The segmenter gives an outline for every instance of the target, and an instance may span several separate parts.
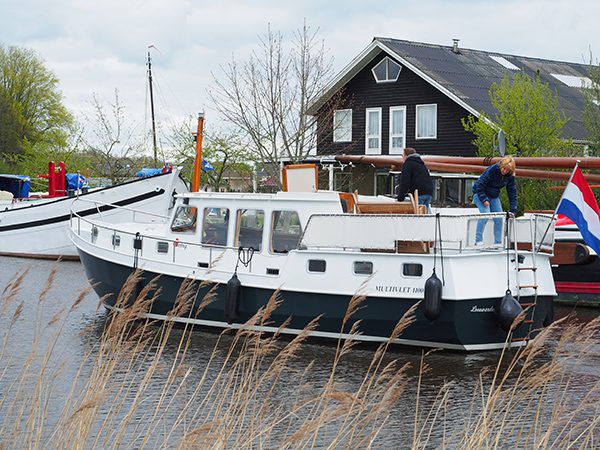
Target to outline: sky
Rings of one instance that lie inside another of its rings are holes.
[[[0,0],[0,45],[25,47],[34,50],[59,79],[65,104],[79,121],[90,116],[93,93],[105,103],[112,102],[116,88],[129,120],[149,127],[149,101],[147,93],[147,51],[150,44],[157,119],[165,128],[199,112],[206,112],[206,126],[218,127],[218,117],[207,93],[222,72],[222,67],[234,58],[241,64],[259,44],[259,37],[265,34],[269,26],[288,38],[305,23],[316,29],[334,63],[335,72],[339,72],[377,36],[446,45],[451,45],[454,38],[460,39],[460,47],[510,54],[583,63],[589,62],[591,50],[595,60],[600,53],[600,34],[598,30],[600,3],[596,0],[575,0],[571,2],[552,0],[481,0],[453,1],[433,0],[407,1],[305,0],[301,1],[235,0],[197,1],[190,0]]]

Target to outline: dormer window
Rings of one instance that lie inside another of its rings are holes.
[[[385,57],[372,69],[373,75],[377,83],[394,82],[398,79],[400,72],[401,66],[390,58],[389,57]]]

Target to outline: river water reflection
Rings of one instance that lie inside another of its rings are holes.
[[[0,392],[8,393],[14,384],[24,377],[22,368],[31,352],[31,345],[39,336],[48,339],[43,330],[55,315],[68,315],[57,347],[55,364],[61,364],[61,377],[53,388],[46,415],[48,430],[63,412],[60,400],[69,394],[70,382],[89,360],[85,356],[94,352],[101,338],[107,315],[98,304],[98,298],[89,288],[82,266],[75,262],[55,262],[0,257],[0,291],[21,274],[27,272],[22,287],[16,298],[1,305],[0,339],[4,346],[1,352],[3,372],[0,377]],[[433,402],[443,386],[451,382],[453,387],[446,414],[446,422],[456,421],[456,427],[460,426],[473,400],[473,394],[483,368],[495,366],[499,356],[499,352],[464,353],[440,351],[426,356],[430,369],[423,380],[424,386],[420,392],[419,404],[425,407]],[[403,397],[392,412],[376,444],[376,448],[409,448],[413,433],[412,426],[417,400],[417,374],[422,355],[422,350],[394,347],[388,353],[387,360],[398,359],[400,364],[413,363],[409,373],[413,379]],[[310,342],[303,345],[296,361],[299,372],[312,362],[313,366],[306,376],[303,384],[314,385],[316,390],[328,380],[335,355],[335,346],[327,343]],[[372,359],[374,347],[357,347],[343,358],[337,370],[337,382],[340,389],[356,390],[360,385]],[[576,376],[568,393],[574,399],[586,395],[591,386],[597,384],[600,377],[600,338],[591,344],[591,352],[596,355],[586,363],[572,368]],[[189,347],[190,366],[200,368],[208,361],[219,338],[219,333],[196,331]],[[599,310],[578,308],[575,317],[568,320],[589,321],[599,315]],[[0,430],[6,430],[7,411],[11,409],[10,400],[5,397],[0,403]],[[176,330],[165,354],[175,354],[179,343],[177,337],[181,330]],[[433,430],[429,445],[433,448],[439,445],[443,438],[442,431]],[[574,311],[573,307],[556,307],[556,317],[563,317]],[[52,270],[56,270],[55,279],[47,294],[42,294]],[[11,326],[11,319],[21,303],[23,310]],[[67,312],[79,295],[82,301],[74,311]],[[294,388],[294,379],[291,375],[286,384]],[[179,409],[186,407],[183,402]]]

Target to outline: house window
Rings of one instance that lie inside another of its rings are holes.
[[[402,154],[406,144],[405,134],[406,124],[406,107],[404,106],[390,107],[390,123],[389,128],[390,132],[389,141],[389,154]]]
[[[395,82],[398,78],[400,73],[401,67],[400,65],[388,57],[383,58],[372,70],[373,75],[377,83],[391,82]]]
[[[333,125],[334,128],[333,133],[333,142],[352,142],[352,109],[345,109],[343,110],[337,110],[334,112]]]
[[[437,104],[431,104],[427,105],[416,105],[416,139],[433,139],[437,138]]]
[[[366,139],[365,146],[366,144],[365,153],[368,154],[381,154],[381,118],[382,108],[368,108],[366,111]]]

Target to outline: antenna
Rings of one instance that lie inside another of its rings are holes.
[[[151,61],[150,52],[148,49],[147,58],[148,73],[149,83],[150,103],[151,109],[152,133],[153,143],[153,147],[154,163],[156,167],[158,164],[157,153],[156,132],[155,119],[153,97],[152,72],[151,71]],[[154,47],[153,45],[149,47]]]

